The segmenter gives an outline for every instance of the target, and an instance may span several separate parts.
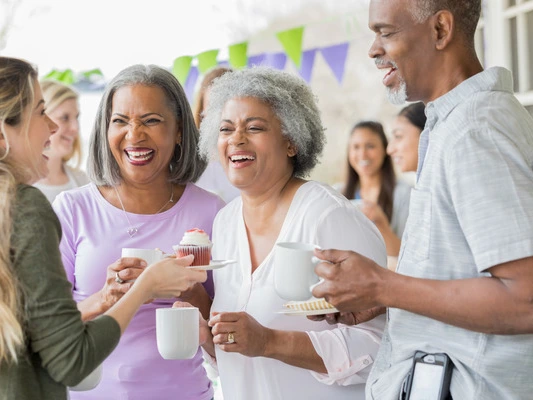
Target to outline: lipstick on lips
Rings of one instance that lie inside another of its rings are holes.
[[[133,165],[144,165],[150,162],[153,158],[155,154],[154,150],[150,148],[130,147],[123,150],[129,160]]]

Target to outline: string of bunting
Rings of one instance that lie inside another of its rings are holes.
[[[237,69],[255,66],[267,66],[281,70],[285,69],[288,59],[294,64],[298,73],[306,82],[310,83],[317,53],[320,53],[334,75],[338,83],[342,84],[347,56],[349,48],[349,41],[325,47],[314,48],[303,51],[302,46],[304,27],[300,26],[275,34],[281,45],[284,52],[265,53],[248,56],[248,41],[230,45],[228,51],[228,60],[218,60],[219,50],[215,49],[205,51],[194,56],[187,55],[178,57],[174,60],[170,69],[183,86],[189,100],[192,101],[196,84],[199,77],[218,65],[225,65]],[[81,72],[77,74],[70,69],[62,70],[54,70],[47,74],[45,78],[54,79],[73,86],[82,91],[100,91],[104,89],[106,80],[101,70],[96,68],[91,70]]]

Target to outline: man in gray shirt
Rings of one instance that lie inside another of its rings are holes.
[[[316,271],[326,281],[313,290],[315,297],[324,297],[338,309],[346,312],[336,316],[338,322],[358,323],[363,315],[388,307],[388,324],[380,350],[367,384],[367,399],[398,400],[402,384],[408,374],[416,350],[432,353],[446,353],[454,363],[450,389],[453,399],[532,399],[533,353],[533,119],[514,97],[511,73],[503,68],[482,69],[474,49],[474,33],[480,13],[481,0],[371,0],[369,26],[376,34],[369,54],[385,72],[383,80],[392,102],[423,101],[426,105],[427,123],[420,140],[417,181],[412,193],[407,226],[402,241],[397,273],[386,270],[356,253],[336,250],[316,251],[317,256],[331,262],[318,264]]]

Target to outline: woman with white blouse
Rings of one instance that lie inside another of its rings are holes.
[[[285,302],[275,291],[273,276],[273,250],[277,242],[307,242],[326,248],[335,246],[360,252],[385,267],[386,253],[384,242],[377,228],[343,196],[327,185],[303,179],[317,163],[325,142],[324,131],[313,94],[302,79],[285,72],[260,67],[226,74],[218,79],[211,88],[209,105],[201,125],[200,151],[205,155],[213,157],[217,154],[230,182],[242,193],[218,213],[213,226],[213,259],[235,259],[238,263],[214,271],[215,294],[209,322],[202,321],[202,336],[207,338],[203,346],[206,357],[219,371],[224,399],[364,399],[364,385],[380,343],[384,320],[382,316],[368,323],[355,326],[335,325],[280,313]]]

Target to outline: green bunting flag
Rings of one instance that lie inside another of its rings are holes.
[[[209,50],[201,53],[196,56],[198,62],[198,66],[199,72],[203,74],[211,69],[217,65],[217,57],[219,52],[218,48],[214,50]]]
[[[248,42],[244,42],[236,44],[229,46],[229,61],[230,65],[234,68],[239,69],[243,68],[247,66],[248,58],[247,56]]]
[[[301,67],[302,53],[302,43],[304,27],[295,28],[285,31],[276,33],[278,39],[281,43],[288,57],[293,61],[295,65],[299,68]]]
[[[54,70],[49,73],[45,76],[45,79],[50,79],[58,81],[68,85],[72,85],[75,81],[74,73],[73,73],[72,69],[67,69],[63,71],[55,70]]]
[[[193,57],[189,56],[182,56],[175,59],[173,63],[172,73],[178,80],[183,86],[187,78],[190,70]]]

